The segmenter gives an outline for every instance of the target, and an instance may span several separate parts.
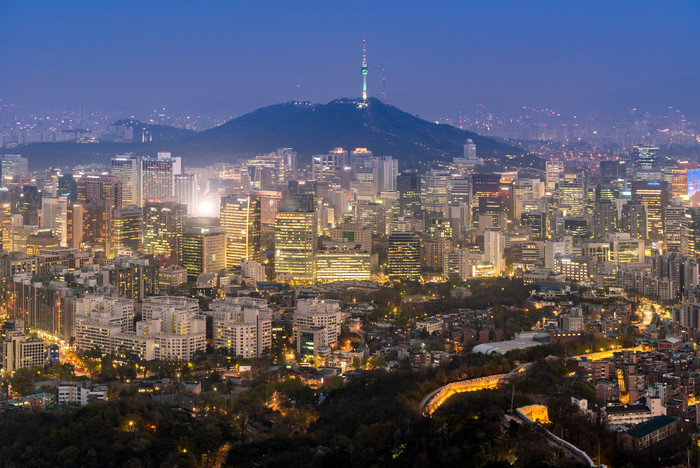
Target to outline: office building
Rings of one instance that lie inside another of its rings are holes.
[[[29,174],[28,167],[28,159],[16,154],[4,154],[0,159],[0,169],[1,187],[7,187],[9,183],[13,180],[15,176],[20,176]]]
[[[317,236],[316,215],[315,211],[284,211],[278,213],[275,223],[275,236],[274,240],[275,256],[275,273],[278,281],[307,283],[316,281],[316,264]]]
[[[186,211],[186,206],[172,201],[148,201],[144,204],[143,213],[144,224],[143,247],[144,253],[156,256],[164,255],[180,259],[182,258],[182,239],[184,231]]]
[[[196,280],[197,276],[203,273],[216,273],[226,268],[226,232],[224,228],[216,226],[210,226],[206,227],[192,227],[186,228],[183,234],[182,245],[182,266],[187,269],[189,280]]]
[[[151,158],[142,158],[141,164],[142,194],[144,203],[150,200],[158,200],[171,197],[173,196],[174,175],[174,169],[175,159],[168,157]]]
[[[125,249],[129,249],[134,252],[140,252],[142,249],[143,225],[143,212],[141,208],[134,206],[119,208],[113,208],[111,220],[112,225],[110,230],[111,240],[111,256],[115,256],[121,251]]]
[[[557,189],[559,205],[559,209],[566,212],[566,216],[573,217],[581,217],[585,216],[586,196],[583,174],[579,173],[566,173],[561,176],[559,180]]]
[[[46,346],[44,340],[34,339],[30,339],[25,336],[23,331],[9,332],[7,337],[2,343],[2,359],[4,372],[12,373],[19,369],[33,367],[43,367],[46,361]]]
[[[411,232],[392,232],[388,238],[388,275],[391,280],[403,280],[416,281],[420,279],[421,275],[421,248],[419,235]]]
[[[548,160],[546,163],[545,184],[545,188],[546,192],[553,193],[554,192],[562,174],[563,174],[565,168],[564,161],[554,160]]]
[[[221,198],[220,211],[220,224],[226,231],[226,260],[227,268],[232,268],[239,265],[242,260],[260,261],[261,243],[261,203],[259,197],[252,195],[236,195]]]
[[[638,203],[646,205],[647,209],[647,239],[653,241],[662,241],[664,238],[664,219],[666,206],[668,205],[668,186],[667,182],[651,181],[633,181],[631,185],[632,191],[632,201]]]
[[[410,216],[416,218],[421,218],[421,178],[417,172],[409,171],[405,171],[398,175],[397,180],[398,203],[399,209],[399,216]]]
[[[122,203],[126,206],[133,205],[139,207],[143,206],[143,202],[141,178],[141,172],[142,166],[141,157],[131,154],[119,155],[111,160],[111,167],[110,174],[118,178],[121,183],[122,191]]]
[[[197,205],[198,198],[197,183],[197,174],[176,174],[174,177],[174,197],[179,200],[179,202],[187,207],[187,212],[191,215],[195,212]]]
[[[122,208],[122,188],[121,181],[115,176],[102,176],[88,176],[78,179],[77,184],[77,203],[86,203],[94,201],[104,201],[108,203],[109,208]]]
[[[52,231],[59,239],[59,245],[62,247],[67,247],[67,221],[68,203],[67,196],[63,195],[55,198],[45,197],[42,198],[41,221],[40,225],[42,229],[47,229]]]

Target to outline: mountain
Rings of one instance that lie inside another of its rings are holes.
[[[129,127],[133,130],[134,140],[140,141],[149,140],[153,142],[159,142],[176,140],[190,136],[196,133],[195,131],[165,125],[147,124],[137,120],[131,119],[125,119],[114,122],[111,126],[118,127]]]
[[[488,161],[486,169],[498,167],[543,167],[542,160],[519,149],[448,125],[432,123],[371,98],[365,104],[358,100],[342,99],[332,101],[327,104],[314,104],[307,102],[291,102],[265,107],[227,122],[217,127],[200,132],[166,130],[161,127],[153,130],[139,122],[121,121],[119,125],[133,125],[135,134],[145,128],[153,134],[157,129],[159,137],[148,143],[98,143],[94,144],[60,143],[29,145],[6,151],[22,154],[30,158],[33,168],[53,164],[58,160],[68,164],[95,162],[106,162],[114,154],[129,152],[153,154],[159,151],[169,151],[182,157],[188,165],[202,165],[268,153],[280,147],[293,147],[301,157],[325,153],[337,146],[352,150],[358,147],[367,148],[377,155],[391,155],[399,160],[402,168],[414,167],[435,161],[450,161],[452,157],[462,155],[464,142],[470,138],[476,143],[478,155]]]

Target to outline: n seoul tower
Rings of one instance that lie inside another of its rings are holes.
[[[363,101],[367,101],[367,77],[368,71],[366,53],[366,42],[363,34],[363,57],[362,62],[361,73],[363,77],[363,86],[362,97]]]

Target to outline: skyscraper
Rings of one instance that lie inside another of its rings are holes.
[[[617,205],[615,202],[605,199],[596,202],[594,212],[593,224],[594,238],[600,240],[605,240],[607,234],[613,233],[617,232],[617,224],[618,216]]]
[[[282,281],[306,283],[316,281],[316,261],[315,256],[317,248],[317,236],[316,215],[315,211],[284,211],[278,213],[275,222],[275,272],[278,280]]]
[[[493,265],[494,275],[499,277],[503,271],[504,266],[503,253],[503,234],[499,228],[495,228],[489,227],[484,230],[484,257],[485,261]]]
[[[2,187],[6,187],[8,183],[12,181],[15,176],[28,174],[28,159],[16,154],[4,154],[0,160],[0,177],[1,179],[0,184]]]
[[[661,168],[660,159],[658,155],[659,148],[651,145],[641,143],[634,146],[633,157],[634,157],[636,178],[639,180],[652,181],[657,181],[661,179]]]
[[[42,229],[50,229],[59,239],[60,247],[67,247],[67,217],[68,203],[66,195],[53,198],[46,197],[42,198],[41,225]]]
[[[142,247],[143,223],[143,212],[141,208],[133,206],[118,208],[113,209],[111,222],[112,222],[111,234],[112,240],[111,244],[112,252],[112,256],[116,255],[120,249],[128,248],[135,252],[141,251]]]
[[[629,233],[632,238],[643,240],[646,240],[648,235],[648,220],[647,205],[637,202],[631,201],[623,205],[621,215],[620,231],[624,233]]]
[[[647,205],[647,222],[648,239],[654,241],[662,241],[664,238],[664,219],[666,206],[668,205],[668,186],[667,182],[651,181],[632,181],[632,201]]]
[[[221,198],[220,211],[220,223],[226,232],[226,256],[228,269],[239,265],[242,259],[259,262],[261,243],[260,235],[261,225],[261,207],[260,200],[257,196],[251,195],[237,196],[236,195]]]
[[[77,203],[84,203],[95,200],[105,200],[111,208],[122,208],[122,185],[120,179],[115,176],[108,176],[102,175],[100,176],[89,176],[82,178],[77,181]]]
[[[173,196],[174,170],[173,166],[174,162],[173,158],[163,157],[157,158],[144,158],[141,165],[142,169],[141,173],[142,181],[142,194],[144,202],[151,199],[161,199]]]
[[[545,186],[545,190],[550,193],[553,193],[556,188],[557,183],[559,182],[560,176],[564,171],[564,161],[554,160],[548,160],[546,163]]]
[[[182,237],[184,230],[186,211],[186,207],[182,204],[171,201],[157,202],[159,201],[147,201],[144,206],[143,210],[144,224],[143,249],[144,253],[152,255],[166,255],[182,259]]]
[[[188,270],[188,279],[195,280],[199,274],[206,273],[216,273],[226,267],[226,233],[224,228],[216,226],[209,226],[205,227],[190,227],[185,229],[182,239],[182,256],[181,265]]]
[[[559,207],[562,210],[566,210],[567,217],[583,217],[585,213],[585,205],[586,197],[583,174],[579,173],[568,173],[561,176],[558,183]]]
[[[391,280],[403,280],[416,281],[420,279],[421,275],[421,257],[420,238],[418,234],[407,232],[394,232],[388,236],[388,275]]]
[[[197,178],[196,174],[176,174],[174,177],[174,196],[179,199],[180,203],[187,206],[187,211],[190,216],[195,212],[198,198],[197,187]]]
[[[142,190],[141,183],[141,157],[130,154],[116,156],[111,161],[111,169],[110,173],[121,181],[122,187],[122,199],[124,206],[134,205],[139,207],[143,206]]]
[[[420,218],[421,208],[421,179],[417,172],[411,171],[403,171],[397,178],[398,203],[399,207],[399,216],[411,216],[416,218]]]

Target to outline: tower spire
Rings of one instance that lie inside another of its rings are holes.
[[[363,36],[363,57],[362,62],[361,73],[363,77],[363,84],[362,97],[363,101],[367,101],[367,77],[368,71],[366,53],[366,42],[364,34]]]

